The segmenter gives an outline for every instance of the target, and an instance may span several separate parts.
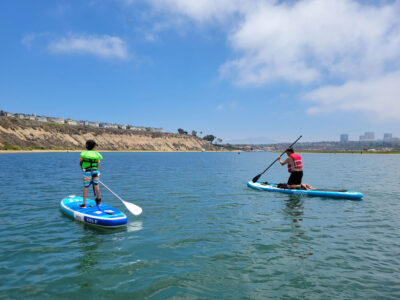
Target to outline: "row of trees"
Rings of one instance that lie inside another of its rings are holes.
[[[218,143],[222,143],[223,140],[221,138],[217,138],[217,137],[211,134],[210,134],[203,136],[202,139],[211,142],[212,144],[215,139]],[[181,134],[188,134],[188,132],[181,128],[178,128],[178,133]],[[198,137],[197,132],[196,130],[192,130],[192,131],[191,135],[197,137]],[[200,131],[200,135],[204,134],[202,133],[204,132]]]

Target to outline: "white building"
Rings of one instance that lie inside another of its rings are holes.
[[[132,126],[131,125],[130,130],[139,131],[146,131],[146,127],[140,126]]]
[[[114,129],[118,129],[118,125],[117,124],[103,123],[101,125],[102,128]]]
[[[31,120],[35,120],[36,116],[34,115],[24,115],[24,119]]]
[[[68,120],[65,122],[69,125],[71,125],[75,126],[79,125],[78,121],[74,120]]]
[[[47,122],[47,120],[48,122],[47,117],[43,116],[36,116],[35,119],[36,121],[43,122]]]
[[[99,127],[99,122],[88,122],[88,125],[85,126],[94,127]]]
[[[60,118],[50,117],[48,119],[49,122],[53,122],[59,124],[64,124],[65,122],[64,118]]]

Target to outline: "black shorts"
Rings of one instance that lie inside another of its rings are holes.
[[[288,185],[300,185],[302,181],[303,173],[303,171],[293,171],[290,176],[288,180]]]

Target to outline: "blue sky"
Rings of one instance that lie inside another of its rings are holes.
[[[304,141],[338,140],[341,133],[348,133],[351,140],[355,140],[366,131],[373,131],[379,139],[387,132],[400,138],[400,1],[309,0],[305,1],[169,0],[126,0],[80,1],[43,0],[39,1],[0,1],[0,109],[13,112],[33,113],[75,119],[123,123],[142,126],[163,127],[166,131],[175,132],[180,128],[216,135],[226,141],[237,141],[251,138],[256,141],[291,141],[302,133]]]

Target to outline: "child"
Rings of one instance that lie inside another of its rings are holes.
[[[88,150],[82,152],[80,156],[80,165],[83,171],[84,188],[83,193],[83,204],[79,206],[82,208],[86,208],[86,201],[89,185],[93,184],[96,193],[96,197],[95,201],[98,206],[101,205],[101,199],[99,185],[99,179],[100,175],[99,168],[100,160],[103,159],[101,154],[92,150],[98,145],[92,140],[88,140],[86,143],[86,149]]]

